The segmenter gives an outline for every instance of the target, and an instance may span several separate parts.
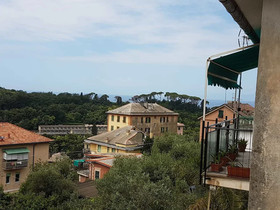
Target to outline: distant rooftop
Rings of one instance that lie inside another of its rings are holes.
[[[5,145],[27,144],[32,143],[45,143],[50,142],[53,140],[35,133],[22,128],[13,124],[5,122],[0,122],[0,146]]]
[[[130,103],[116,109],[108,111],[107,114],[112,114],[131,115],[178,115],[178,113],[176,113],[156,103]]]
[[[90,137],[84,142],[91,143],[90,141],[101,142],[101,143],[113,145],[120,144],[125,146],[130,145],[140,146],[143,145],[143,138],[144,134],[139,130],[138,130],[133,126],[126,126],[122,128],[121,128],[111,131],[97,135]],[[141,134],[142,135],[137,135],[137,134]]]

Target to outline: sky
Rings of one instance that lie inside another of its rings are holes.
[[[111,95],[126,95],[131,96],[154,91],[173,92],[202,97],[204,93],[205,70],[206,60],[211,55],[238,48],[238,34],[240,30],[238,26],[219,1],[214,0],[70,0],[0,0],[0,86],[9,89],[14,89],[28,91],[86,93],[92,92]],[[242,87],[242,99],[246,101],[253,101],[255,96],[256,78],[256,69],[243,74]],[[219,100],[231,100],[235,92],[218,87],[208,87],[208,99]]]

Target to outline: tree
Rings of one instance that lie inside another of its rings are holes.
[[[20,189],[20,193],[27,196],[30,195],[38,195],[50,200],[53,205],[57,205],[61,203],[70,199],[74,195],[76,190],[75,185],[73,181],[75,179],[76,173],[71,163],[71,160],[67,159],[62,160],[52,164],[46,163],[38,163],[30,173],[26,181],[22,184]]]
[[[116,102],[119,106],[120,105],[122,104],[122,97],[120,96],[115,96]]]

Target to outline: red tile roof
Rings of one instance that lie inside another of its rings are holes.
[[[22,128],[10,123],[4,122],[0,122],[0,146],[5,145],[9,145],[14,144],[12,145],[20,144],[39,143],[45,143],[53,141],[53,140],[35,133]]]

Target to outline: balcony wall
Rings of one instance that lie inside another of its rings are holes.
[[[2,164],[4,170],[15,170],[24,168],[28,166],[28,160],[24,160],[12,161],[6,161],[4,160]]]

